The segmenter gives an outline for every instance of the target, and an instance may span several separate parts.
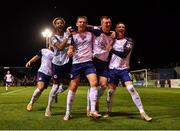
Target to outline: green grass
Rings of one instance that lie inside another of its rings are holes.
[[[0,130],[132,130],[176,130],[180,129],[180,89],[160,88],[136,88],[140,95],[146,112],[153,118],[153,122],[146,122],[140,119],[139,113],[137,109],[133,103],[130,96],[128,92],[125,88],[117,88],[117,90],[114,97],[112,117],[108,118],[102,118],[94,120],[86,117],[86,97],[87,87],[79,87],[75,99],[73,103],[72,110],[73,119],[66,121],[63,120],[66,104],[66,99],[67,91],[63,93],[58,95],[58,103],[53,103],[52,113],[53,111],[52,117],[45,117],[44,113],[48,98],[48,94],[50,90],[50,88],[44,91],[39,99],[35,104],[32,112],[26,112],[26,106],[30,99],[35,87],[14,87],[10,88],[8,92],[6,92],[4,87],[0,87]],[[100,113],[104,113],[106,110],[106,94],[100,98]]]

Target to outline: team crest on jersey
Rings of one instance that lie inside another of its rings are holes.
[[[83,41],[86,37],[86,35],[84,34],[80,34],[80,37]]]
[[[74,77],[72,76],[74,75],[70,74],[70,78]]]
[[[43,80],[42,79],[42,77],[39,77],[39,81]]]
[[[127,44],[126,47],[129,48],[131,47],[131,44]]]
[[[110,82],[110,78],[108,77],[107,81]]]
[[[57,75],[52,76],[56,79],[57,79]]]

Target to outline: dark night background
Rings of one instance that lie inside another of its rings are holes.
[[[27,61],[34,55],[36,54],[38,50],[45,46],[45,40],[41,34],[44,28],[51,26],[51,21],[58,16],[63,17],[67,21],[67,25],[74,25],[77,16],[82,15],[86,15],[89,20],[89,24],[95,25],[99,25],[100,21],[99,18],[103,15],[111,16],[113,25],[112,30],[117,22],[122,21],[127,25],[127,36],[132,37],[135,42],[135,46],[133,50],[131,65],[132,69],[149,68],[158,68],[174,66],[180,63],[180,50],[179,52],[180,45],[179,41],[180,19],[180,7],[178,2],[158,0],[144,1],[117,0],[105,1],[86,0],[82,1],[70,0],[47,0],[41,1],[37,0],[11,1],[7,0],[1,2],[0,6],[1,28],[0,67],[7,66],[24,66]]]

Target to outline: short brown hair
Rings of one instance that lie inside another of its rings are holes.
[[[87,23],[87,19],[88,20],[86,16],[78,16],[77,19],[78,22],[78,19],[82,18],[86,20]]]
[[[108,16],[101,16],[100,21],[102,21],[104,19],[110,19],[110,17]]]
[[[122,24],[126,27],[124,22],[119,22],[116,24],[116,28],[119,24]]]

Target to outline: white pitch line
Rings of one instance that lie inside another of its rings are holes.
[[[1,93],[2,95],[9,94],[21,91],[21,90],[25,90],[25,88],[21,89],[20,89],[12,91]]]

